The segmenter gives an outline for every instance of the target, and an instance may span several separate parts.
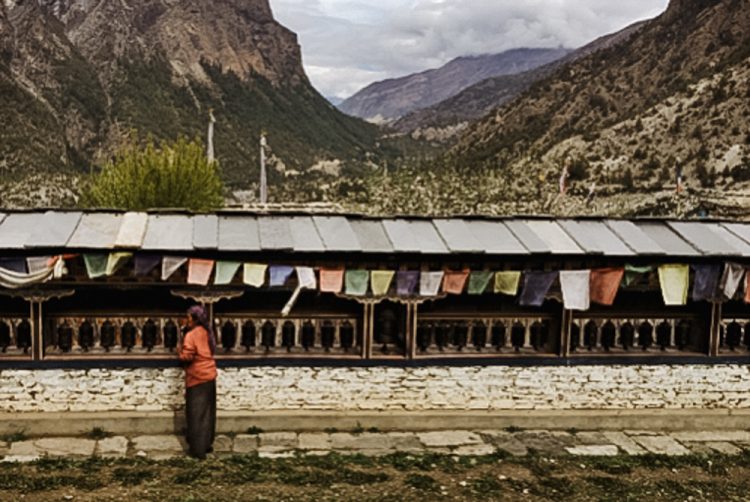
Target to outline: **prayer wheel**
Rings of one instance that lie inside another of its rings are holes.
[[[620,328],[620,342],[623,349],[627,351],[634,347],[635,341],[635,329],[632,323],[628,322],[622,324]]]
[[[592,320],[585,325],[584,330],[584,345],[589,351],[593,351],[596,346],[597,348],[598,341],[599,329],[597,323]]]
[[[354,328],[350,321],[346,321],[341,324],[339,329],[340,337],[340,344],[343,349],[347,351],[353,348],[355,335]]]
[[[136,344],[137,333],[137,329],[131,321],[127,321],[121,328],[121,346],[127,350],[127,352],[131,352]]]
[[[671,344],[671,336],[672,328],[670,323],[665,320],[657,326],[656,330],[656,334],[657,344],[662,351],[667,351],[666,350]]]
[[[744,331],[744,338],[743,343],[746,348],[750,349],[750,322],[749,322],[745,324]]]
[[[731,351],[735,351],[741,345],[742,341],[742,327],[738,322],[734,321],[728,325],[726,331],[726,343]]]
[[[647,351],[654,343],[653,334],[654,329],[652,324],[647,321],[643,321],[638,328],[638,335],[639,345],[643,351]]]
[[[8,348],[11,344],[12,340],[11,339],[11,333],[10,326],[5,322],[0,322],[0,350],[2,353],[6,353]]]
[[[581,332],[580,326],[575,322],[571,324],[570,341],[570,352],[576,352],[580,344],[581,340],[580,336]]]
[[[16,328],[16,347],[23,350],[25,355],[30,350],[32,343],[32,334],[31,323],[25,319],[19,323]]]
[[[276,341],[276,328],[275,324],[270,321],[266,321],[263,325],[261,331],[261,343],[265,348],[268,352],[272,347],[275,347]]]
[[[616,328],[615,324],[611,321],[607,321],[602,328],[601,344],[605,351],[609,352],[615,345],[616,341]]]
[[[469,329],[467,323],[463,322],[459,322],[453,325],[453,345],[457,347],[458,351],[462,351],[468,344],[468,333]]]
[[[233,350],[236,345],[237,339],[237,328],[235,323],[231,321],[227,320],[221,328],[221,345],[225,352],[229,352]]]
[[[506,327],[504,323],[500,322],[495,322],[492,327],[492,345],[498,352],[507,344],[507,340]]]
[[[292,349],[295,345],[296,339],[296,327],[294,323],[290,321],[286,321],[282,327],[282,346],[287,349],[287,352],[291,352]]]
[[[472,330],[472,343],[475,348],[480,352],[486,346],[488,337],[487,332],[487,327],[482,321],[473,325]]]
[[[687,320],[683,320],[678,323],[676,330],[676,340],[677,346],[680,351],[685,350],[691,341],[691,335],[692,327],[691,323]]]
[[[322,326],[321,331],[321,343],[325,351],[328,352],[333,348],[335,341],[335,334],[336,328],[331,321],[325,321]]]
[[[516,322],[511,329],[511,342],[516,352],[520,352],[520,350],[524,347],[525,343],[526,328],[522,323]]]
[[[66,353],[72,351],[73,341],[73,335],[74,337],[73,329],[67,321],[59,325],[57,331],[57,346],[62,352]]]
[[[314,347],[315,343],[315,339],[316,331],[314,324],[310,321],[306,321],[302,327],[301,342],[302,346],[305,351],[309,351],[309,349]]]
[[[439,323],[435,326],[434,333],[435,343],[441,352],[444,350],[448,343],[448,335],[449,329],[446,323]]]
[[[417,346],[421,352],[427,352],[430,346],[431,340],[432,331],[432,327],[430,324],[422,322],[423,323],[419,323],[417,330]]]
[[[178,343],[179,335],[179,331],[176,324],[170,319],[164,326],[163,331],[164,345],[168,350],[173,351],[176,347]]]
[[[108,353],[111,348],[115,346],[116,342],[116,329],[114,325],[111,321],[107,320],[102,325],[100,328],[100,346],[104,348]]]
[[[381,344],[386,348],[390,344],[399,344],[399,334],[398,317],[393,307],[388,306],[384,306],[379,310],[379,314],[377,318],[377,329],[375,335],[375,342]]]
[[[242,325],[241,344],[246,350],[248,353],[252,348],[256,346],[256,327],[254,321],[248,320]]]
[[[549,338],[549,326],[547,322],[542,322],[538,321],[533,323],[530,330],[532,346],[534,350],[538,352],[543,350],[546,346]]]
[[[155,322],[150,318],[142,327],[142,345],[149,353],[153,350],[157,343],[158,337],[158,328]]]
[[[78,343],[84,352],[87,352],[94,346],[95,342],[94,329],[91,323],[86,319],[79,327],[78,339]]]

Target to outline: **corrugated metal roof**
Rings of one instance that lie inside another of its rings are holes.
[[[394,247],[385,231],[383,222],[375,220],[364,220],[352,219],[350,224],[359,242],[363,252],[372,253],[390,253],[394,251]]]
[[[68,247],[75,248],[102,249],[114,249],[123,218],[123,215],[104,213],[93,213],[91,214],[84,214],[68,243]]]
[[[522,220],[521,223],[526,226],[542,241],[546,244],[550,253],[555,254],[584,254],[584,250],[579,247],[576,243],[555,221],[547,220]]]
[[[687,242],[679,236],[666,224],[659,222],[636,222],[636,225],[647,235],[662,248],[665,254],[673,256],[699,256],[701,253],[694,248]]]
[[[360,252],[376,254],[399,253],[432,255],[455,254],[523,255],[534,254],[577,255],[585,254],[626,257],[641,256],[708,257],[750,257],[750,224],[725,222],[587,219],[534,219],[386,218],[382,219],[339,215],[312,216],[306,215],[223,213],[203,215],[164,213],[50,211],[44,212],[0,212],[0,252],[26,249],[138,249],[176,253],[209,250],[242,252],[283,251],[306,253],[335,252],[339,253]]]
[[[65,247],[68,243],[83,215],[81,212],[67,212],[47,211],[38,222],[26,243],[26,247],[42,248],[59,247]]]
[[[565,220],[558,222],[565,230],[577,243],[581,247],[589,254],[602,254],[608,256],[632,256],[636,253],[612,231],[603,221],[575,220]]]

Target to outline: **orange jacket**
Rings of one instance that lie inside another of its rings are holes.
[[[198,326],[190,331],[184,338],[183,345],[179,355],[180,360],[190,363],[186,368],[186,387],[189,388],[197,385],[215,380],[217,377],[217,370],[215,360],[210,348],[208,332],[202,327]]]

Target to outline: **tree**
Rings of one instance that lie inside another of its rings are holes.
[[[180,138],[175,143],[162,142],[157,147],[151,139],[142,148],[133,140],[116,152],[115,158],[89,180],[84,189],[81,200],[83,206],[140,211],[159,208],[176,208],[203,211],[219,208],[223,203],[223,186],[218,173],[218,164],[207,160],[205,149],[200,142]]]

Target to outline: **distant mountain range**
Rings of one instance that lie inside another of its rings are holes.
[[[391,122],[411,112],[428,107],[454,96],[472,85],[491,77],[518,74],[547,64],[568,55],[571,51],[563,48],[551,49],[538,49],[520,48],[496,54],[457,58],[439,68],[399,78],[373,83],[342,102],[338,107],[347,114],[376,122]]]

